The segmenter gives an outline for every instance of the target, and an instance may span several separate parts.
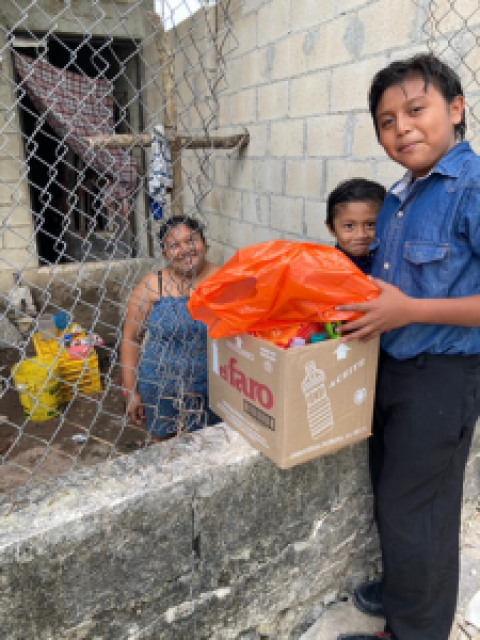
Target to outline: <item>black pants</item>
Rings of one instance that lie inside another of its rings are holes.
[[[384,569],[382,596],[388,628],[398,640],[447,640],[455,614],[459,575],[459,536],[464,472],[476,420],[480,412],[480,356],[438,356],[422,355],[409,361],[398,361],[382,352],[380,359],[373,432],[370,442],[370,466],[376,504],[376,514],[381,543]]]

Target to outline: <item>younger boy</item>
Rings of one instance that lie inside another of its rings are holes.
[[[386,616],[387,625],[384,634],[344,634],[339,639],[368,640],[380,637],[395,640],[448,640],[455,611],[458,586],[460,517],[464,471],[480,403],[480,159],[463,140],[465,132],[464,99],[460,81],[455,72],[432,55],[423,55],[391,64],[374,76],[369,95],[369,106],[379,141],[389,156],[408,170],[406,176],[390,190],[377,219],[372,273],[383,292],[374,302],[339,307],[365,313],[361,318],[341,327],[347,339],[368,340],[382,333],[381,350],[374,417],[374,432],[370,442],[370,464],[384,568],[382,583],[362,585],[355,592],[355,602],[363,611]]]
[[[353,178],[339,184],[330,194],[327,201],[327,214],[326,225],[330,233],[336,240],[336,247],[348,256],[353,263],[367,275],[371,274],[371,264],[372,260],[369,250],[369,245],[374,239],[376,218],[385,198],[386,192],[385,188],[378,183],[361,178]]]

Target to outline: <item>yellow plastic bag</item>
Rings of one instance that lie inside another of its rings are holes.
[[[58,371],[58,367],[51,358],[38,357],[34,359],[26,359],[11,368],[15,387],[19,394],[19,399],[26,417],[33,421],[46,421],[58,415],[62,408],[61,390]]]

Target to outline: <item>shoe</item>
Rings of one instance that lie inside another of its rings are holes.
[[[379,617],[383,617],[384,615],[383,606],[381,597],[382,593],[382,582],[377,580],[364,583],[358,586],[353,593],[353,602],[357,609],[370,616]]]
[[[346,634],[342,634],[337,636],[337,640],[376,640],[380,639],[389,640],[394,640],[394,637],[390,633],[386,632],[381,632],[373,634],[359,632],[359,633]]]

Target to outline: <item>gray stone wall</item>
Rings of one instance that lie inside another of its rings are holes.
[[[30,489],[21,507],[0,521],[0,567],[2,586],[0,597],[0,636],[13,640],[39,640],[200,639],[211,640],[271,638],[277,640],[299,638],[327,606],[359,580],[377,573],[379,556],[372,516],[365,443],[283,472],[249,446],[239,435],[223,427],[214,427],[169,446],[163,444],[101,467],[87,469],[67,477],[54,497],[44,488]],[[480,439],[477,435],[468,473],[467,498],[478,495]]]

